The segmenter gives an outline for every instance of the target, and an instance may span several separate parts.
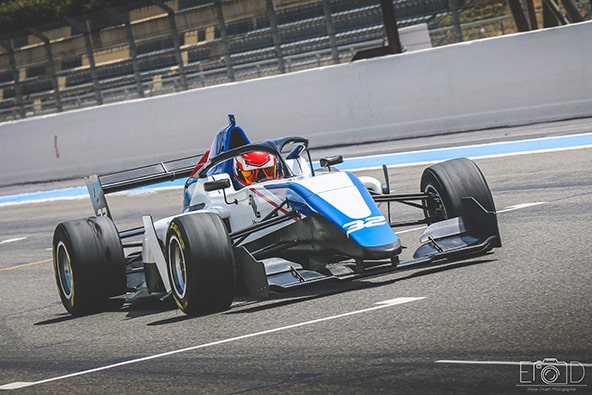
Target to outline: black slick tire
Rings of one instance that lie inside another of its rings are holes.
[[[102,311],[107,307],[110,297],[126,293],[125,260],[121,243],[118,232],[111,219],[104,217],[90,218],[60,223],[55,229],[53,239],[53,264],[56,282],[62,303],[68,312],[76,316],[90,314]]]
[[[427,221],[431,223],[450,218],[462,216],[462,198],[472,197],[488,211],[495,212],[495,207],[492,195],[487,183],[481,171],[474,162],[466,158],[457,158],[433,165],[425,169],[421,177],[420,188],[422,192],[431,194],[432,198],[428,200],[424,211]]]
[[[218,215],[211,213],[198,213],[176,217],[169,224],[166,239],[166,252],[168,272],[172,290],[172,295],[178,307],[185,313],[189,315],[196,315],[205,314],[227,310],[232,303],[235,294],[236,272],[234,256],[230,239],[223,223]]]

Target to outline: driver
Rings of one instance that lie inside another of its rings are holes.
[[[247,186],[259,181],[266,180],[270,180],[278,178],[278,174],[277,157],[266,152],[255,151],[253,152],[249,152],[235,157],[233,166],[236,176],[236,177],[240,184]]]

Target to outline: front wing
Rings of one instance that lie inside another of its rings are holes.
[[[271,258],[258,260],[244,247],[235,247],[235,256],[238,266],[239,281],[243,284],[250,295],[259,298],[267,297],[272,292],[286,292],[298,288],[328,282],[336,282],[378,275],[424,264],[430,264],[441,260],[485,254],[493,248],[502,246],[495,212],[489,212],[473,198],[464,198],[463,203],[463,216],[438,222],[428,226],[420,238],[421,245],[415,252],[412,259],[400,262],[397,257],[389,260],[367,262],[351,261],[328,264],[321,270],[310,270],[295,262],[278,258]]]

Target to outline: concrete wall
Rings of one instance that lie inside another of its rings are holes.
[[[216,131],[226,123],[226,113],[235,113],[238,122],[254,140],[293,134],[308,136],[313,145],[351,143],[527,123],[592,115],[592,21],[562,27],[453,45],[262,79],[211,87],[165,96],[0,124],[0,185],[77,177],[97,172],[102,173],[195,154],[207,148]]]

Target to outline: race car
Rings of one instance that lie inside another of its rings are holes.
[[[60,223],[55,230],[53,240],[53,260],[56,282],[63,305],[73,315],[86,315],[104,310],[110,300],[131,303],[142,297],[173,298],[180,310],[191,316],[228,310],[236,297],[244,295],[257,299],[299,288],[355,279],[390,272],[409,266],[465,256],[484,254],[501,245],[494,200],[483,174],[474,162],[463,157],[430,166],[422,172],[419,193],[392,194],[385,166],[385,185],[375,178],[338,170],[335,166],[344,161],[341,156],[323,158],[316,166],[311,159],[306,138],[293,136],[252,143],[231,113],[228,124],[217,133],[209,150],[204,155],[98,176],[89,176],[86,181],[94,211],[94,217]],[[185,177],[183,209],[178,214],[154,221],[150,214],[142,217],[142,227],[120,231],[114,224],[106,198],[106,194]],[[413,258],[401,262],[402,244],[393,228],[411,224],[427,224]],[[394,221],[391,214],[391,203],[400,203],[417,208],[419,216],[412,221]]]

